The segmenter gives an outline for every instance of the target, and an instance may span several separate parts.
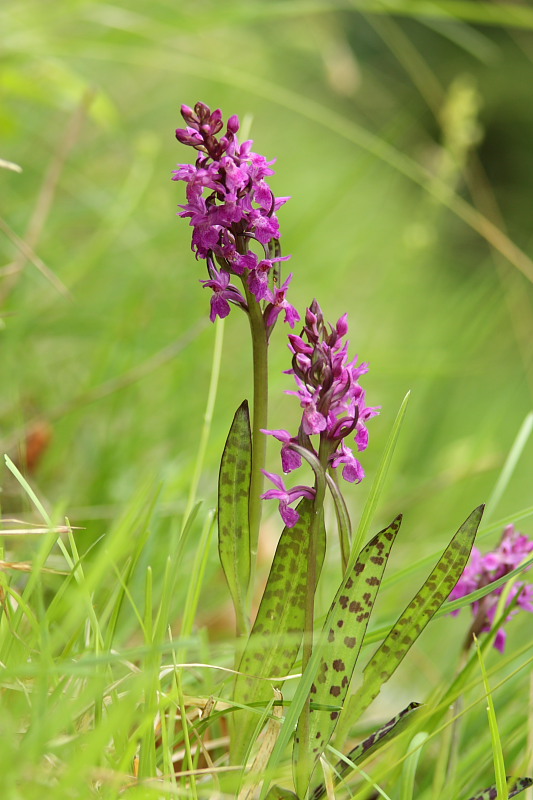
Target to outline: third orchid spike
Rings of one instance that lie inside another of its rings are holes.
[[[496,548],[483,556],[477,548],[473,547],[470,560],[450,596],[450,600],[458,599],[486,586],[517,568],[533,551],[533,541],[518,531],[512,523],[504,529],[500,542]],[[468,645],[472,640],[472,635],[490,631],[494,623],[500,597],[506,586],[500,586],[479,600],[473,602],[471,606],[474,619],[468,639]],[[506,623],[521,609],[533,613],[533,584],[517,581],[512,587],[506,600],[506,608],[516,599],[516,607],[505,620]],[[504,651],[507,634],[502,625],[495,635],[494,645],[500,652]],[[459,614],[458,609],[451,614]]]

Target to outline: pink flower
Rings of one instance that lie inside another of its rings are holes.
[[[290,447],[291,444],[298,444],[298,440],[297,437],[291,437],[290,433],[284,429],[270,430],[262,429],[262,433],[273,436],[283,443],[281,451],[282,468],[284,473],[288,473],[300,467],[302,463],[302,458],[297,452]]]
[[[193,109],[184,105],[180,111],[188,127],[176,130],[176,137],[180,143],[194,148],[198,153],[195,165],[181,164],[173,173],[173,180],[186,182],[187,203],[181,206],[180,217],[189,218],[193,228],[192,248],[198,258],[217,263],[223,271],[244,278],[257,301],[266,301],[265,322],[269,333],[281,311],[285,312],[284,320],[292,326],[299,320],[298,311],[285,299],[289,280],[279,289],[272,290],[269,285],[269,276],[273,263],[288,259],[279,255],[280,230],[276,212],[289,198],[276,198],[265,179],[275,173],[264,156],[252,152],[251,140],[240,145],[236,136],[240,123],[236,114],[228,119],[225,136],[217,136],[223,129],[222,112],[218,109],[212,112],[208,106],[199,102]],[[225,296],[211,274],[210,280],[203,283],[217,293],[211,304],[211,319],[229,314],[231,298]],[[248,247],[253,240],[266,252],[262,261]]]
[[[517,531],[514,525],[508,525],[504,530],[499,545],[492,551],[483,556],[477,548],[473,548],[471,557],[462,575],[450,595],[451,600],[467,596],[478,589],[485,587],[496,580],[508,574],[521,564],[533,550],[533,540]],[[474,621],[472,628],[473,633],[490,631],[494,624],[499,598],[505,587],[500,586],[479,600],[474,601],[471,605]],[[522,582],[515,582],[506,601],[506,608],[516,599],[515,607],[504,622],[508,622],[520,609],[533,613],[533,585]],[[496,634],[494,645],[501,653],[505,650],[506,632],[502,625]],[[458,610],[451,613],[454,615],[459,614]]]
[[[301,485],[287,490],[281,477],[275,474],[262,470],[264,475],[273,482],[277,489],[270,489],[261,496],[262,499],[278,499],[280,514],[286,526],[290,528],[294,526],[299,520],[299,513],[294,509],[289,505],[301,497],[306,497],[313,500],[315,496],[315,489]]]
[[[331,466],[335,468],[344,463],[342,474],[345,480],[352,483],[359,483],[366,476],[363,468],[359,461],[355,458],[351,449],[341,442],[340,449],[333,454],[330,460]]]
[[[230,275],[224,271],[218,272],[213,266],[211,272],[213,276],[211,279],[199,281],[205,286],[212,289],[210,318],[213,322],[216,317],[225,318],[230,312],[230,302],[246,308],[246,300],[236,287],[229,283],[230,279]]]
[[[289,285],[293,277],[291,273],[281,287],[275,289],[271,294],[271,303],[265,308],[265,318],[267,327],[272,328],[281,312],[284,311],[284,321],[288,323],[292,329],[301,318],[296,308],[287,301],[286,297]],[[272,261],[277,261],[286,260],[287,256],[282,258],[272,259]]]

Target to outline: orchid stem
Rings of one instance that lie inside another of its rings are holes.
[[[310,527],[307,557],[308,581],[305,602],[305,611],[302,656],[302,674],[304,673],[313,653],[314,635],[314,608],[317,583],[318,530],[322,520],[326,481],[315,479],[315,500],[313,506],[313,512],[312,523]],[[301,763],[298,766],[298,778],[300,793],[303,787],[308,787],[313,766],[309,761],[309,750],[307,744],[309,740],[311,705],[311,698],[309,694],[302,712],[300,734],[300,740],[303,744]],[[322,461],[323,452],[318,456]]]
[[[251,605],[253,594],[262,506],[260,497],[263,491],[264,479],[262,470],[265,466],[266,454],[266,437],[260,430],[267,428],[268,414],[268,340],[261,307],[249,289],[246,281],[242,280],[248,304],[248,314],[252,339],[253,377],[252,436],[252,459],[249,504],[250,564],[249,601]]]

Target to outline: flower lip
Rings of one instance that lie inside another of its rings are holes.
[[[290,504],[303,497],[310,499],[314,499],[315,495],[315,489],[303,485],[296,486],[291,489],[287,489],[281,477],[273,473],[262,470],[263,474],[274,483],[277,488],[268,490],[260,496],[263,499],[278,499],[280,514],[286,526],[289,528],[293,527],[298,521],[300,516],[296,509],[291,508]]]

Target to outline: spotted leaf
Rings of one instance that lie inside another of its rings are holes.
[[[480,505],[471,514],[455,535],[426,581],[407,607],[364,669],[363,684],[349,705],[348,716],[352,722],[356,720],[378,694],[382,685],[389,679],[403,659],[410,648],[453,589],[464,569],[469,557],[484,508]]]
[[[256,619],[238,668],[240,673],[235,682],[234,699],[238,704],[267,703],[272,697],[272,682],[264,679],[287,675],[295,662],[302,640],[305,617],[305,604],[308,573],[307,551],[310,528],[314,513],[314,505],[312,500],[305,498],[298,504],[299,520],[292,528],[285,527],[280,538]],[[234,715],[235,719],[231,742],[233,763],[241,763],[259,719],[256,713],[243,710]],[[318,527],[317,555],[317,579],[323,562],[325,551],[325,530],[322,522]]]
[[[508,797],[511,798],[516,796],[529,787],[533,785],[533,779],[528,777],[515,779],[507,776],[508,786]],[[494,785],[473,796],[468,800],[495,800],[498,796],[497,790],[495,785]]]
[[[248,516],[251,467],[251,456],[252,452],[248,404],[245,400],[236,411],[223,452],[219,474],[218,495],[218,524],[219,536],[218,543],[220,559],[236,611],[239,628],[246,627],[246,598],[250,577],[250,541]]]
[[[362,550],[352,568],[347,571],[339,588],[326,618],[319,646],[322,650],[316,676],[310,691],[311,706],[307,734],[303,731],[307,725],[305,707],[300,717],[296,732],[293,759],[293,766],[297,791],[301,795],[305,794],[302,790],[308,783],[316,762],[329,742],[335,728],[349,685],[389,555],[401,523],[401,514],[388,527],[376,535]]]
[[[351,770],[351,764],[358,765],[375,752],[383,745],[389,742],[404,730],[414,714],[421,705],[413,702],[403,710],[375,732],[366,738],[348,753],[345,759],[339,760],[333,770],[338,784]],[[310,796],[308,800],[319,800],[326,795],[326,784],[320,784]]]

